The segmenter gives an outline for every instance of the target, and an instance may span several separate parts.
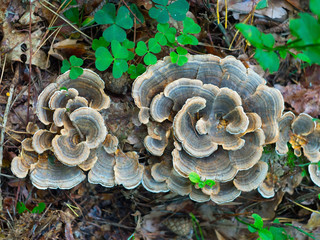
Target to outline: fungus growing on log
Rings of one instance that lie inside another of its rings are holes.
[[[217,203],[232,201],[240,195],[241,191],[250,191],[259,187],[266,176],[268,168],[266,163],[259,161],[265,144],[275,143],[279,137],[278,120],[281,116],[284,108],[284,102],[281,94],[278,90],[266,86],[266,81],[250,69],[246,69],[241,62],[230,56],[223,59],[212,55],[195,55],[189,57],[188,63],[180,67],[170,62],[170,58],[166,58],[149,67],[146,72],[137,78],[133,84],[132,93],[135,103],[140,108],[139,121],[148,126],[148,134],[145,138],[144,143],[147,149],[152,155],[160,156],[167,152],[171,152],[171,173],[160,179],[158,173],[162,163],[151,165],[149,170],[145,174],[148,181],[152,176],[152,186],[157,186],[154,181],[161,183],[166,182],[169,189],[183,195],[189,194],[192,199],[201,201],[207,198],[198,194],[198,190],[194,191],[187,178],[191,172],[197,173],[203,180],[210,179],[216,181],[217,185],[215,191],[204,188],[201,192],[208,195],[211,200]],[[163,161],[164,169],[168,164]]]

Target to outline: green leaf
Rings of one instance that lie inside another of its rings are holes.
[[[153,0],[153,2],[158,4],[166,6],[168,4],[168,0]]]
[[[66,71],[70,70],[71,66],[71,65],[68,60],[64,59],[62,63],[61,72],[61,73],[65,73]]]
[[[116,12],[115,5],[110,3],[109,3],[105,5],[104,5],[102,9],[96,12],[94,16],[95,21],[99,24],[111,24],[115,23],[116,16]]]
[[[71,67],[72,66],[78,66],[78,67],[82,66],[83,62],[84,61],[80,58],[78,58],[74,55],[73,54],[70,58]]]
[[[258,230],[253,227],[250,225],[249,227],[248,225],[248,230],[252,233],[254,233],[258,231]]]
[[[205,184],[211,187],[212,188],[216,183],[214,180],[208,179],[205,181]]]
[[[128,65],[126,60],[120,59],[116,59],[113,64],[112,75],[113,73],[114,78],[120,78],[123,74],[125,72],[128,70]]]
[[[197,45],[198,43],[198,41],[196,37],[188,34],[183,34],[179,36],[178,37],[177,39],[180,44],[185,45],[189,44],[192,45]]]
[[[172,64],[173,63],[177,63],[178,59],[178,54],[175,52],[170,52],[170,56]],[[190,174],[189,177],[190,179]]]
[[[46,208],[46,204],[42,202],[39,202],[37,206],[33,208],[32,213],[38,213],[38,214],[42,213],[45,209]]]
[[[137,4],[131,4],[130,7],[131,10],[139,20],[143,23],[144,23],[144,17],[142,13],[141,13],[139,9],[136,5]],[[130,14],[131,18],[135,18],[134,17],[130,11]]]
[[[252,214],[252,216],[255,220],[254,224],[252,225],[255,227],[259,229],[262,229],[263,227],[263,221],[261,217],[257,214],[253,213],[255,214]]]
[[[114,40],[112,40],[111,45],[111,50],[114,57],[120,59],[124,59],[128,57],[128,51],[125,47],[121,46],[121,45],[118,41]]]
[[[201,180],[198,184],[199,189],[200,188],[203,188],[205,185],[206,184],[202,181]]]
[[[258,231],[259,235],[259,236],[261,239],[262,240],[272,240],[274,239],[272,234],[268,229],[264,228]]]
[[[188,62],[188,58],[185,56],[180,56],[179,54],[178,63],[177,61],[178,66],[182,66],[186,63]]]
[[[176,50],[179,55],[186,55],[188,53],[187,50],[182,47],[179,46],[179,48],[178,46]]]
[[[16,208],[19,214],[22,214],[25,210],[26,212],[26,210],[30,212],[30,211],[25,205],[23,202],[17,202],[17,204]]]
[[[114,59],[109,51],[109,50],[104,47],[100,47],[96,50],[95,55],[96,59],[95,64],[96,68],[100,71],[103,71],[107,69],[111,64]]]
[[[269,69],[270,73],[272,73],[276,72],[279,68],[279,63],[280,65],[279,59],[276,53],[271,51],[272,52],[265,51],[259,48],[257,48],[255,52],[256,52],[254,57],[259,63],[264,70]]]
[[[263,44],[261,38],[261,32],[254,26],[241,23],[237,24],[236,23],[236,27],[243,35],[254,47],[258,47],[262,48],[263,46]]]
[[[144,61],[146,65],[152,65],[156,63],[157,61],[157,59],[155,55],[149,52],[144,56]]]
[[[83,69],[80,67],[71,67],[70,73],[69,77],[70,75],[70,78],[74,80],[75,79],[76,79],[83,74]]]
[[[104,37],[100,37],[99,39],[94,39],[92,43],[92,48],[93,50],[97,50],[97,48],[102,47],[108,47],[110,44],[110,42],[107,42]]]
[[[292,34],[297,37],[303,39],[305,45],[306,44],[313,44],[320,43],[320,33],[319,28],[320,30],[320,25],[316,19],[311,15],[307,13],[299,13],[300,19],[296,19],[290,20],[289,26]]]
[[[81,24],[81,27],[87,27],[93,25],[95,23],[94,16],[88,16],[88,18],[87,16]]]
[[[261,37],[263,45],[265,45],[267,47],[272,48],[274,46],[275,42],[275,40],[272,34],[262,34]]]
[[[159,44],[163,46],[167,44],[167,40],[166,36],[162,33],[158,32],[157,34],[156,32],[155,38]]]
[[[268,0],[262,0],[260,1],[259,1],[256,7],[256,10],[262,9],[268,7]]]
[[[134,42],[127,39],[125,39],[125,40],[122,44],[125,48],[130,49],[134,48],[135,44]]]
[[[169,23],[165,23],[163,24],[159,23],[157,26],[157,30],[162,33],[165,33],[169,28]]]
[[[142,56],[148,52],[147,46],[146,46],[145,42],[141,41],[140,40],[137,44],[137,46],[135,50],[135,51],[138,56]]]
[[[80,25],[79,17],[80,19],[79,11],[78,7],[73,7],[75,8],[70,8],[66,11],[63,13],[65,17],[73,23],[73,24]]]
[[[320,16],[320,0],[310,0],[309,4],[310,6],[310,10],[315,14],[319,16]]]
[[[126,38],[127,36],[125,31],[120,27],[114,24],[113,24],[103,32],[103,37],[107,40],[105,41],[111,42],[112,40],[116,40],[120,42],[123,42]]]
[[[278,240],[284,240],[288,239],[287,236],[285,229],[280,227],[275,227],[271,226],[269,229],[270,233],[273,235],[273,239]],[[274,223],[280,224],[279,219],[275,219],[277,220],[274,220]]]
[[[130,15],[130,13],[126,6],[121,6],[119,10],[118,11],[116,18],[115,23],[125,29],[130,29],[133,25],[133,21]]]
[[[188,12],[189,8],[189,3],[185,0],[177,0],[170,4],[167,8],[172,18],[176,20],[177,21],[183,21],[186,17],[186,13]]]
[[[152,7],[149,11],[149,16],[152,18],[157,20],[157,22],[162,23],[167,23],[169,21],[169,17],[168,10],[164,7],[160,5],[156,5],[156,7]]]
[[[305,62],[310,63],[311,63],[311,61],[309,57],[305,54],[303,53],[299,53],[298,55],[297,53],[297,58],[298,58]]]
[[[285,59],[287,55],[287,49],[282,49],[284,50],[279,50],[279,54],[282,59]]]
[[[201,180],[199,175],[195,172],[191,172],[189,175],[189,180],[194,183],[199,183]]]
[[[144,65],[140,63],[136,66],[134,65],[130,65],[130,67],[128,69],[128,74],[130,74],[130,78],[133,79],[137,78],[140,75],[145,72],[146,69]]]
[[[187,16],[183,22],[183,33],[187,33],[196,34],[200,32],[201,30],[200,26],[193,21],[194,20],[188,17]]]
[[[156,39],[152,38],[150,38],[148,44],[149,51],[153,53],[159,53],[161,50],[161,46],[158,44]]]

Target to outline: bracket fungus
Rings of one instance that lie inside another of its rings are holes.
[[[286,112],[279,120],[280,135],[279,139],[276,143],[276,151],[281,155],[285,154],[289,151],[287,144],[289,142],[294,150],[294,154],[299,158],[302,154],[302,148],[304,156],[311,162],[308,169],[312,180],[316,185],[320,186],[320,173],[319,168],[317,164],[320,160],[320,126],[312,117],[305,113],[300,113],[297,117],[291,112]]]
[[[208,189],[202,189],[202,193],[208,195],[213,202],[220,203],[232,201],[240,195],[241,191],[250,191],[259,187],[267,175],[268,165],[260,160],[264,145],[274,143],[279,139],[279,133],[278,120],[281,116],[284,108],[284,102],[281,94],[278,90],[266,86],[266,81],[250,69],[246,69],[242,63],[231,56],[222,59],[212,55],[194,55],[189,57],[188,63],[180,67],[172,63],[168,57],[154,65],[149,67],[146,72],[137,78],[133,84],[132,93],[135,103],[140,110],[139,115],[139,121],[148,126],[148,134],[144,141],[145,146],[152,155],[160,156],[167,152],[172,152],[171,165],[171,174],[164,179],[157,179],[157,174],[160,162],[150,166],[145,175],[144,186],[151,181],[166,182],[169,189],[183,195],[190,194],[190,198],[202,200],[209,198],[198,195],[199,191],[192,193],[192,187],[184,182],[191,172],[195,172],[204,179],[214,179],[219,185],[218,191],[208,191]],[[152,182],[152,186],[156,186],[155,182]]]
[[[76,79],[72,80],[69,77],[69,71],[59,76],[55,82],[48,85],[39,95],[36,107],[36,113],[40,121],[45,125],[47,125],[47,129],[40,129],[34,124],[28,124],[27,131],[33,137],[23,140],[21,154],[13,160],[11,170],[18,177],[25,177],[30,170],[30,178],[33,184],[40,189],[53,188],[69,189],[75,186],[86,178],[82,170],[87,171],[93,167],[101,155],[97,151],[98,147],[105,141],[108,132],[102,116],[99,111],[108,108],[110,103],[110,99],[104,92],[104,82],[97,74],[85,68],[83,74]],[[110,148],[115,148],[114,143],[112,143]]]

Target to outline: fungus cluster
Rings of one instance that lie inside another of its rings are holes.
[[[26,131],[33,136],[25,139],[22,143],[22,149],[21,154],[13,159],[11,168],[13,173],[19,177],[25,177],[30,170],[30,177],[33,184],[39,189],[54,188],[68,189],[75,186],[85,179],[84,171],[90,170],[97,160],[96,148],[104,141],[107,135],[107,131],[104,120],[99,111],[108,108],[110,103],[110,99],[104,92],[104,82],[97,74],[90,70],[84,70],[84,72],[78,79],[70,80],[68,72],[58,77],[56,82],[49,84],[41,93],[38,98],[36,109],[36,113],[39,119],[46,128],[40,129],[36,124],[29,124]]]
[[[291,112],[286,112],[279,120],[280,135],[279,139],[276,144],[276,151],[280,154],[285,154],[289,151],[287,143],[290,143],[296,156],[299,157],[302,155],[302,148],[304,156],[312,163],[308,167],[311,179],[316,185],[320,187],[320,169],[318,164],[320,160],[320,126],[312,117],[305,113],[301,113],[297,117]]]
[[[217,203],[230,202],[240,195],[241,191],[247,192],[259,187],[267,175],[268,167],[265,162],[259,161],[262,154],[264,144],[276,143],[279,136],[278,120],[281,116],[284,108],[284,102],[281,94],[278,90],[266,86],[266,81],[250,69],[246,69],[241,62],[230,56],[223,59],[212,55],[195,55],[189,57],[188,63],[181,67],[171,63],[169,57],[148,68],[146,72],[135,80],[132,91],[132,95],[136,104],[140,108],[139,117],[140,122],[148,126],[148,135],[144,140],[145,147],[152,155],[162,156],[163,160],[150,165],[145,171],[142,184],[149,190],[155,192],[172,190],[182,195],[189,195],[194,201],[205,201],[210,199]],[[196,172],[203,180],[211,179],[217,182],[213,188],[207,187],[200,189],[190,183],[188,177],[191,172]]]

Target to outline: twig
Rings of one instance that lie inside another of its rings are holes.
[[[1,74],[0,80],[0,84],[1,84],[3,77],[4,72],[6,63],[6,60],[7,54],[5,54],[4,59],[4,61]]]
[[[11,84],[9,92],[9,95],[3,118],[2,127],[0,135],[0,172],[1,172],[3,157],[3,149],[5,130],[8,116],[13,95],[15,86],[14,84]],[[0,211],[2,211],[2,199],[1,188],[0,191]],[[0,180],[0,186],[1,184],[1,178]],[[18,70],[15,71],[18,72]]]
[[[32,2],[33,1],[29,0],[29,12],[30,10],[29,17],[29,48],[30,46],[29,52],[30,50],[29,57],[29,74],[28,87],[27,108],[27,124],[29,121],[30,115],[30,104],[31,86],[31,81],[32,63],[32,58],[33,50],[31,34],[32,34],[32,17],[31,19],[32,13]]]

